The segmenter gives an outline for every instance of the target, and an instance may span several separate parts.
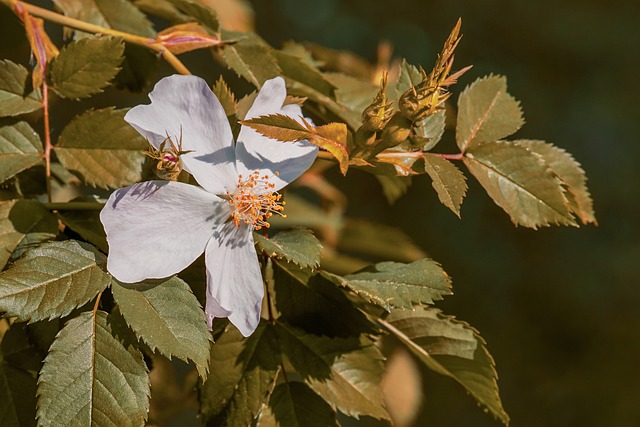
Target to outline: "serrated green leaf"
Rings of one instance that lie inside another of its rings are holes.
[[[320,254],[322,245],[310,230],[302,229],[293,229],[295,230],[284,231],[277,234],[270,238],[264,237],[258,233],[254,233],[254,238],[257,250],[263,252],[269,256],[284,259],[298,265],[303,268],[311,267],[316,269],[320,264]]]
[[[49,212],[46,208],[36,201],[24,200],[12,200],[10,201],[0,202],[0,271],[4,268],[14,252],[21,245],[26,247],[26,243],[43,238],[48,239],[53,238],[57,235],[58,227],[57,221],[54,215]]]
[[[444,296],[451,295],[451,279],[438,263],[430,259],[422,259],[409,264],[390,262],[382,262],[366,268],[362,271],[342,277],[326,272],[320,274],[337,284],[351,290],[368,302],[375,304],[389,311],[393,308],[411,308],[417,304],[431,304],[435,301],[442,300]]]
[[[434,114],[429,116],[421,121],[414,124],[414,130],[416,134],[420,139],[420,141],[425,141],[424,145],[419,146],[424,151],[429,151],[435,147],[441,139],[445,129],[446,117],[446,110],[443,109]]]
[[[527,140],[518,140],[514,143],[525,147],[541,156],[545,162],[553,172],[562,182],[567,190],[566,194],[571,211],[577,215],[584,224],[594,223],[597,224],[593,207],[593,202],[586,184],[587,180],[585,173],[578,162],[573,158],[571,154],[560,148],[543,141]]]
[[[407,62],[406,59],[403,59],[400,68],[398,79],[395,86],[395,92],[390,95],[394,98],[398,98],[406,91],[410,88],[416,85],[422,81],[422,75],[417,67]]]
[[[108,245],[104,228],[100,219],[100,211],[96,210],[91,211],[69,210],[59,210],[57,214],[61,222],[66,226],[80,235],[83,239],[92,244],[106,254],[108,251]]]
[[[280,261],[274,261],[274,271],[275,307],[281,319],[295,326],[317,335],[341,337],[356,336],[362,333],[372,333],[376,330],[374,325],[367,318],[346,296],[344,292],[319,274],[313,274],[307,269],[300,269],[298,266]]]
[[[221,51],[222,57],[229,68],[236,72],[236,74],[251,83],[257,88],[261,88],[264,82],[269,79],[283,74],[276,60],[272,54],[273,49],[266,44],[260,37],[252,33],[239,33],[222,31],[222,40],[237,40],[237,43],[225,45]]]
[[[38,110],[42,107],[41,99],[38,93],[26,93],[30,80],[29,74],[26,68],[9,60],[0,60],[0,117],[10,117],[28,113]]]
[[[226,115],[229,119],[232,124],[235,124],[236,117],[238,112],[238,109],[236,101],[235,96],[228,86],[224,80],[221,75],[214,85],[212,89],[214,93],[222,105]]]
[[[383,193],[389,203],[392,204],[396,202],[400,198],[407,193],[412,184],[412,177],[408,176],[388,175],[380,175],[376,174],[375,177],[381,185]]]
[[[126,348],[112,336],[105,311],[83,313],[69,321],[61,331],[52,345],[38,379],[38,426],[68,426],[72,425],[104,427],[119,426],[144,426],[149,408],[150,385],[147,368],[140,351],[132,347]]]
[[[491,75],[475,81],[463,91],[458,100],[458,114],[456,132],[456,140],[459,148],[463,152],[481,143],[497,141],[510,135],[517,131],[524,122],[521,109],[518,101],[507,93],[506,77]]]
[[[367,80],[363,80],[347,75],[339,73],[323,73],[323,76],[336,88],[335,91],[336,102],[329,98],[313,98],[311,93],[301,93],[302,96],[308,96],[312,99],[325,107],[334,114],[341,119],[352,129],[357,129],[362,123],[362,112],[368,106],[375,97],[379,88]]]
[[[312,89],[325,96],[332,97],[334,96],[335,87],[314,67],[308,64],[298,57],[273,49],[272,53],[278,65],[282,71],[282,75],[294,81],[299,84],[302,84]]]
[[[143,151],[148,145],[144,138],[131,126],[123,120],[127,109],[106,108],[98,110],[90,110],[74,118],[63,130],[56,146],[56,153],[61,163],[68,169],[80,175],[84,182],[90,185],[105,188],[118,188],[139,181],[142,176],[142,166],[144,162],[144,156]]]
[[[106,257],[89,244],[71,240],[60,242],[49,242],[30,250],[10,268],[0,274],[0,311],[5,312],[10,316],[15,316],[18,320],[31,322],[66,315],[73,309],[89,301],[108,286],[111,280],[110,276],[101,269],[106,263]]]
[[[21,121],[19,122],[0,126],[0,183],[33,166],[41,163],[43,154],[42,143],[39,136],[31,127],[27,122]]]
[[[205,419],[215,418],[215,425],[244,427],[250,425],[262,406],[268,401],[280,368],[281,360],[278,342],[272,327],[262,320],[255,332],[249,338],[244,338],[233,325],[228,325],[224,332],[212,348],[209,378],[202,387],[201,410]]]
[[[0,419],[3,427],[28,427],[36,425],[35,415],[36,411],[36,401],[35,397],[36,389],[36,380],[33,374],[15,367],[6,361],[1,351],[0,353],[0,397]]]
[[[365,415],[388,420],[389,416],[383,406],[382,395],[379,387],[383,370],[383,357],[378,348],[369,340],[361,337],[333,338],[312,335],[282,324],[277,324],[276,328],[283,353],[289,362],[303,378],[304,382],[334,408],[350,416],[357,417]]]
[[[507,212],[514,223],[535,229],[539,226],[547,226],[551,224],[576,225],[568,206],[568,201],[564,195],[561,182],[553,173],[538,154],[511,142],[501,141],[484,143],[468,151],[463,159],[465,164],[495,202]]]
[[[51,65],[50,77],[52,82],[52,87],[61,97],[76,99],[85,98],[101,92],[120,71],[119,67],[123,60],[124,44],[121,38],[107,36],[87,38],[72,42],[63,48]]]
[[[467,188],[466,179],[463,173],[452,163],[446,159],[431,154],[425,153],[424,162],[425,160],[425,170],[432,180],[432,186],[437,191],[440,202],[450,209],[460,218],[460,208],[468,187]]]
[[[335,411],[320,397],[316,394],[306,385],[300,382],[286,382],[277,386],[274,390],[268,405],[261,413],[256,427],[338,427]]]
[[[438,373],[452,378],[463,386],[479,403],[487,408],[491,413],[505,424],[509,424],[509,417],[503,409],[498,390],[495,366],[493,359],[486,348],[486,343],[475,329],[464,322],[443,314],[439,310],[432,308],[421,308],[414,310],[400,310],[392,312],[382,324],[394,335],[429,368]]]
[[[192,0],[168,0],[183,13],[197,22],[203,25],[207,29],[210,34],[214,35],[219,32],[220,28],[219,20],[216,12],[205,4],[204,3]]]
[[[141,12],[130,2],[126,0],[53,0],[54,4],[67,16],[104,27],[111,28],[125,32],[151,38],[155,38],[156,34],[151,23],[142,12]],[[76,39],[91,36],[87,33],[76,31]]]
[[[366,255],[381,259],[405,262],[412,262],[427,256],[411,239],[408,235],[401,230],[396,228],[362,219],[357,219],[347,218],[344,222],[338,243],[338,250]]]
[[[152,349],[169,358],[176,357],[185,361],[192,360],[201,376],[205,380],[208,373],[209,350],[211,337],[202,308],[186,282],[176,277],[157,283],[124,284],[113,281],[111,288],[114,299],[127,323],[137,336]]]
[[[15,368],[28,372],[36,373],[39,372],[42,366],[42,359],[46,356],[48,348],[37,348],[32,342],[32,331],[26,323],[20,322],[14,322],[4,334],[1,345],[1,352],[5,362],[11,365]],[[41,322],[37,322],[31,325],[35,325]]]

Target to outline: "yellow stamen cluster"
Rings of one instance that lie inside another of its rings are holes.
[[[281,201],[282,195],[274,191],[275,185],[268,181],[269,175],[260,176],[259,171],[255,171],[246,178],[239,174],[236,188],[234,193],[226,191],[229,203],[234,207],[230,218],[237,227],[243,223],[250,226],[256,230],[260,230],[262,227],[269,228],[270,224],[266,221],[275,214],[285,217],[282,211],[284,210],[285,202]]]

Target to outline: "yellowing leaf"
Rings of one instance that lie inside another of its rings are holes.
[[[542,141],[526,140],[517,140],[516,143],[527,148],[541,156],[545,162],[562,182],[568,191],[565,194],[569,202],[569,206],[572,212],[577,215],[584,224],[593,223],[597,224],[593,207],[593,202],[586,184],[587,179],[584,171],[576,160],[566,151],[551,144]]]
[[[540,226],[547,226],[551,224],[576,225],[568,206],[568,202],[560,181],[539,155],[513,142],[492,142],[481,144],[468,151],[463,159],[465,164],[495,202],[507,212],[514,223],[535,229]]]
[[[202,48],[217,46],[225,43],[216,36],[212,36],[202,27],[197,23],[191,22],[170,27],[158,33],[157,41],[169,49],[173,54],[179,54]]]
[[[425,170],[432,180],[432,186],[436,191],[441,202],[455,213],[460,218],[460,207],[467,190],[466,178],[456,166],[448,160],[432,154],[425,153],[424,162],[425,160]]]
[[[509,136],[518,130],[524,122],[519,102],[507,93],[506,78],[501,76],[489,76],[477,80],[463,91],[458,100],[458,113],[456,133],[456,138],[459,149],[463,152],[483,142],[493,142]]]
[[[54,89],[60,96],[74,99],[85,98],[101,92],[117,74],[120,70],[119,66],[123,60],[124,44],[120,38],[112,37],[99,37],[95,38],[85,38],[71,43],[64,48],[51,66],[50,75]]]

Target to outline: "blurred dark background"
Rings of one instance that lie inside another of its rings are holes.
[[[439,203],[428,179],[416,179],[408,194],[390,207],[378,192],[350,191],[350,214],[375,218],[406,230],[453,277],[455,294],[438,306],[479,329],[497,363],[502,399],[514,426],[640,426],[640,186],[640,169],[634,166],[640,157],[640,86],[636,81],[640,60],[640,3],[634,0],[610,2],[591,0],[560,1],[468,0],[397,0],[390,2],[355,0],[254,0],[257,32],[278,48],[286,40],[317,42],[329,47],[352,50],[374,62],[379,40],[387,39],[395,46],[395,54],[430,70],[438,51],[459,16],[464,35],[456,56],[457,68],[474,64],[455,90],[459,92],[476,78],[491,73],[507,75],[510,93],[521,101],[527,123],[514,137],[544,139],[570,151],[587,172],[599,226],[532,230],[516,228],[473,180],[459,220]],[[500,424],[482,412],[458,385],[447,379],[428,374],[425,386],[425,406],[417,425],[440,426],[496,426]],[[357,178],[358,185],[378,185],[368,175]]]

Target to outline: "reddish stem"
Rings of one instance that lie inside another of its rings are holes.
[[[451,154],[445,154],[433,153],[429,153],[439,157],[450,160],[462,160],[464,156],[464,154],[463,153]]]
[[[46,181],[47,197],[49,204],[52,200],[51,183],[51,163],[50,161],[52,146],[50,135],[50,128],[48,104],[48,86],[45,80],[42,84],[43,97],[42,101],[44,113],[44,135],[45,141],[44,154]]]

